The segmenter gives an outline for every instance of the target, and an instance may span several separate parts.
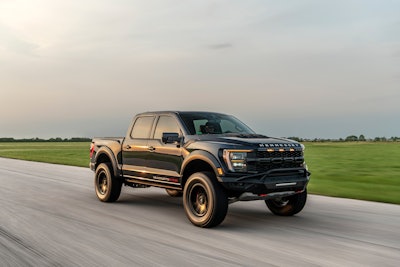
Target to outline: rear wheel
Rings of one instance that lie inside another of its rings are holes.
[[[170,189],[166,189],[166,193],[167,192],[169,196],[174,197],[181,197],[183,195],[182,191],[178,190]]]
[[[96,194],[99,199],[104,202],[112,202],[116,201],[119,197],[121,192],[122,182],[115,177],[112,172],[112,168],[110,163],[101,163],[96,169],[94,182]]]
[[[197,226],[207,228],[213,227],[219,225],[224,220],[227,213],[228,205],[228,199],[224,190],[215,180],[211,172],[199,172],[191,175],[185,185],[183,196],[183,201],[185,212],[191,223]]]
[[[267,205],[271,212],[275,214],[275,215],[284,216],[291,216],[296,214],[300,212],[304,207],[306,202],[307,196],[307,190],[305,190],[301,193],[300,193],[286,197],[265,200],[266,205]]]

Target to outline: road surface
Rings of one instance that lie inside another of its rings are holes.
[[[269,212],[262,201],[240,202],[230,205],[226,219],[218,228],[202,229],[191,225],[185,216],[181,198],[170,198],[164,190],[155,188],[137,189],[124,187],[119,201],[111,204],[98,202],[93,189],[93,173],[87,168],[73,167],[0,158],[0,266],[400,266],[400,206],[387,204],[310,195],[305,209],[294,217],[278,217]]]

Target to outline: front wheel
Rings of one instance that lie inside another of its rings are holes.
[[[116,178],[112,172],[112,168],[110,163],[101,163],[96,169],[94,182],[95,186],[95,191],[98,199],[104,202],[115,202],[119,197],[121,192],[122,182]]]
[[[228,198],[223,188],[215,180],[212,173],[208,172],[199,172],[191,175],[185,185],[183,196],[183,201],[185,212],[191,223],[197,226],[207,228],[213,227],[219,225],[224,220],[227,213],[228,205]]]
[[[265,200],[265,202],[268,207],[273,214],[281,216],[291,216],[296,214],[300,212],[304,207],[306,202],[307,196],[307,190],[305,190],[301,193],[300,193],[286,197]]]

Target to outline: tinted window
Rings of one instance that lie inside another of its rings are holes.
[[[244,132],[245,130],[245,128],[241,126],[241,125],[234,122],[234,121],[222,119],[220,123],[222,130],[225,133],[233,133]]]
[[[143,138],[148,139],[150,135],[151,130],[154,118],[154,116],[143,116],[145,117],[140,117],[136,119],[135,123],[132,130],[131,135],[132,138]]]
[[[196,134],[202,134],[201,129],[202,125],[205,125],[208,121],[204,119],[201,119],[197,120],[193,120],[194,130],[195,128]]]
[[[198,112],[194,113],[188,112],[181,112],[180,115],[185,125],[189,131],[191,135],[198,134],[226,134],[230,133],[251,134],[255,133],[247,126],[233,116],[216,113],[204,112]]]
[[[171,133],[180,133],[180,130],[175,118],[168,116],[160,116],[160,117],[157,124],[154,136],[154,139],[161,139],[162,137],[162,133],[166,132]]]

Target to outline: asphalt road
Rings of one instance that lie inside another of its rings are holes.
[[[164,190],[155,188],[139,189],[124,187],[119,202],[109,204],[98,201],[93,189],[93,174],[89,169],[0,158],[0,266],[400,266],[400,205],[394,205],[310,195],[305,209],[296,216],[286,218],[275,216],[269,212],[263,201],[241,202],[230,205],[227,217],[219,227],[211,229],[202,229],[191,225],[185,216],[180,198],[169,197]]]

